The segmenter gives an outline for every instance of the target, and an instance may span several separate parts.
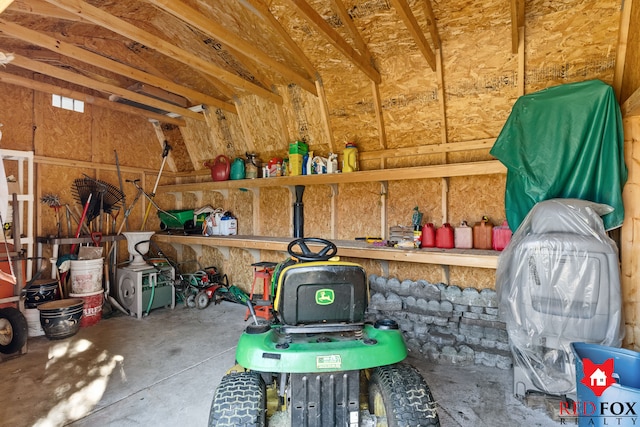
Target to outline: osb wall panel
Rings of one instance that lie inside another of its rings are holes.
[[[0,144],[0,148],[8,148],[16,150],[29,151],[33,150],[33,132],[34,116],[33,112],[34,98],[34,92],[17,86],[0,83],[0,90],[3,95],[0,98],[0,121],[3,125],[0,129],[3,135]],[[22,74],[26,76],[31,76],[24,73]]]
[[[238,115],[244,117],[245,129],[246,132],[245,139],[247,143],[237,154],[242,155],[243,159],[246,151],[259,153],[264,152],[273,152],[279,148],[286,147],[288,148],[287,141],[283,141],[281,129],[284,125],[281,121],[277,110],[278,106],[272,102],[260,97],[253,95],[248,95],[242,97],[236,104],[238,111]],[[237,152],[239,147],[235,147]]]
[[[237,218],[238,226],[237,234],[244,235],[251,235],[253,228],[253,202],[252,204],[253,196],[250,191],[235,190],[237,191],[230,191],[228,197],[225,202],[225,210],[229,211]]]
[[[159,169],[162,161],[163,146],[157,138],[153,127],[149,121],[143,117],[130,115],[109,109],[95,107],[90,109],[91,115],[91,144],[93,153],[91,161],[106,164],[115,164],[115,155],[114,150],[118,150],[118,155],[121,166],[125,165],[151,169]],[[146,143],[138,143],[122,144],[122,141],[137,141]]]
[[[304,235],[310,237],[317,237],[330,238],[331,234],[331,187],[323,185],[321,186],[317,185],[315,186],[307,186],[303,195],[304,211]],[[293,209],[291,206],[289,209]]]
[[[296,85],[290,85],[288,86],[279,88],[279,92],[283,99],[283,110],[288,134],[292,143],[296,140],[303,140],[309,144],[309,149],[314,151],[316,155],[327,156],[331,150],[329,142],[329,136],[325,131],[325,125],[324,118],[321,113],[320,99],[316,96],[302,89]],[[280,157],[285,156],[288,152],[288,144],[285,143],[280,146],[275,147],[277,151],[265,153],[261,160],[265,162],[269,160],[269,156],[275,155]]]
[[[289,189],[280,187],[267,187],[260,189],[260,226],[261,234],[265,236],[275,237],[280,236],[291,236],[292,226],[292,200]]]
[[[510,9],[502,0],[490,0],[479,2],[466,2],[462,4],[442,1],[433,3],[434,12],[438,20],[437,24],[442,41],[444,86],[446,108],[448,141],[463,141],[497,136],[517,96],[517,55],[511,54],[511,32]]]
[[[627,327],[624,342],[625,347],[632,348],[636,351],[640,351],[640,300],[638,296],[638,282],[640,275],[640,213],[640,168],[640,116],[625,118],[623,122],[625,139],[625,162],[628,168],[628,180],[623,191],[623,198],[625,209],[625,219],[621,230],[620,243],[622,295],[624,303],[624,314]]]
[[[506,182],[506,174],[497,174],[468,177],[455,177],[449,178],[448,206],[448,220],[454,227],[464,220],[471,226],[480,221],[483,215],[487,215],[493,224],[500,225],[506,219],[504,204],[504,194]]]
[[[187,170],[199,170],[205,168],[204,163],[207,161],[213,161],[218,155],[225,154],[229,156],[233,154],[223,149],[224,136],[220,132],[219,124],[217,121],[209,120],[205,122],[189,118],[185,118],[187,126],[180,127],[180,131],[184,145],[191,156],[191,163]]]
[[[423,214],[422,220],[422,224],[431,222],[440,225],[442,220],[442,212],[441,179],[418,179],[420,180],[400,181],[392,181],[388,183],[387,209],[388,221],[389,226],[403,225],[408,226],[412,226],[412,216],[414,212],[414,207],[418,207]]]
[[[622,104],[640,87],[640,28],[636,23],[640,22],[640,2],[633,2],[631,12],[630,23],[628,30],[627,46],[620,98]]]
[[[188,127],[180,127],[186,145],[193,161],[192,167],[196,170],[204,169],[204,161],[212,162],[220,155],[226,155],[231,160],[238,155],[244,156],[246,149],[246,142],[239,116],[219,109],[215,109],[205,112],[206,123],[188,119]]]
[[[376,182],[368,183],[343,184],[339,185],[338,216],[337,239],[343,239],[350,240],[360,236],[371,236],[380,234],[380,193],[381,191],[380,184]]]
[[[58,108],[52,106],[51,95],[40,92],[34,92],[35,110],[35,132],[34,145],[36,149],[36,154],[45,156],[70,160],[93,161],[93,148],[91,140],[92,114],[93,106],[85,103],[85,112],[81,113]],[[51,83],[51,79],[44,79],[46,83]]]
[[[495,289],[495,284],[496,270],[492,269],[475,268],[452,266],[449,269],[449,284],[458,286],[462,288],[471,287],[475,288],[479,290],[488,288],[489,289]]]
[[[620,14],[620,0],[597,0],[585,2],[574,0],[569,0],[549,2],[544,0],[535,0],[526,4],[526,29],[525,44],[527,63],[526,70],[525,93],[534,92],[550,86],[572,82],[599,79],[611,84],[613,80]]]
[[[167,163],[167,170],[173,172],[195,170],[191,159],[190,154],[182,137],[181,130],[182,127],[166,123],[161,123],[160,128],[164,140],[159,140],[159,147],[164,147],[163,142],[165,141],[170,145],[171,149],[168,156],[168,160],[171,160],[175,165],[175,170],[171,170],[170,163]]]

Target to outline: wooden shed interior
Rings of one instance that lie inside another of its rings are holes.
[[[155,201],[164,209],[197,208],[206,205],[228,209],[238,218],[238,236],[232,239],[200,237],[188,242],[178,235],[155,237],[173,257],[218,266],[237,285],[247,290],[253,280],[250,264],[258,260],[281,261],[292,232],[293,186],[304,185],[305,234],[339,241],[342,255],[363,264],[369,273],[481,289],[494,288],[497,251],[465,251],[375,250],[349,243],[359,236],[387,236],[390,225],[410,225],[413,207],[419,206],[426,222],[459,224],[463,219],[473,224],[486,214],[496,226],[505,219],[504,200],[506,168],[488,153],[519,96],[556,85],[598,79],[613,87],[620,104],[625,126],[625,157],[630,176],[625,188],[625,221],[619,237],[626,332],[624,347],[640,350],[639,252],[640,248],[640,204],[635,196],[639,179],[637,141],[640,135],[640,25],[640,4],[631,0],[480,0],[131,0],[0,0],[0,73],[1,149],[33,152],[34,174],[21,190],[33,185],[34,236],[56,235],[58,220],[53,209],[39,201],[46,194],[56,194],[63,203],[81,209],[72,193],[73,181],[85,175],[118,185],[116,154],[123,180],[138,180],[149,193],[160,176]],[[205,162],[223,154],[232,159],[254,152],[262,162],[287,155],[290,143],[302,139],[316,155],[341,154],[346,142],[357,143],[360,171],[349,174],[286,177],[213,183]],[[127,219],[133,230],[141,226],[148,201],[141,199]],[[130,203],[137,194],[134,185],[124,183],[126,198]],[[145,229],[159,230],[159,219],[152,213]],[[53,95],[59,95],[72,109],[53,106]],[[166,141],[172,148],[165,160],[162,155]],[[6,164],[8,174],[19,174],[13,165]],[[73,111],[73,101],[83,101],[83,106]],[[124,218],[121,211],[115,219],[118,228]]]

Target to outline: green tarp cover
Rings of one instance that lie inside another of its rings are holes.
[[[511,229],[516,230],[532,207],[540,201],[555,198],[576,198],[606,204],[615,209],[603,217],[604,225],[607,230],[621,226],[624,216],[622,190],[627,178],[627,169],[624,162],[622,117],[613,89],[602,81],[593,80],[553,87],[521,97],[517,100],[508,119],[490,153],[507,167],[505,202],[506,216]]]

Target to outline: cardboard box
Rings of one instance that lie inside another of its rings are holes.
[[[289,154],[299,154],[303,155],[308,153],[308,146],[305,142],[297,141],[289,144]]]
[[[289,159],[289,171],[291,176],[303,175],[302,174],[303,154],[290,154]]]

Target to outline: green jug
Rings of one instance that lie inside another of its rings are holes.
[[[245,177],[245,163],[243,159],[238,157],[233,162],[231,166],[230,174],[230,178],[231,180],[235,180],[244,179]]]

